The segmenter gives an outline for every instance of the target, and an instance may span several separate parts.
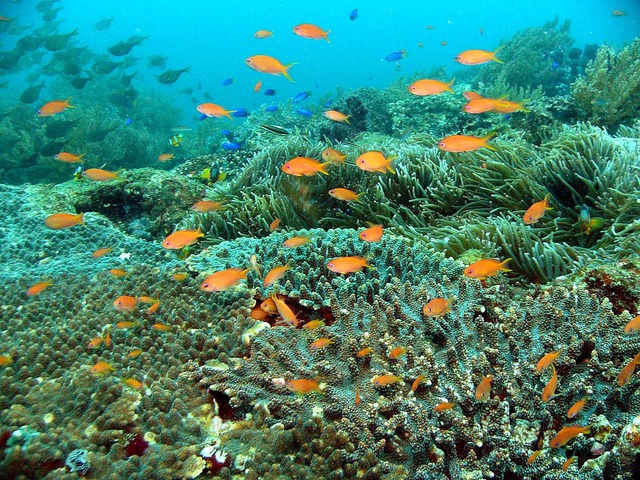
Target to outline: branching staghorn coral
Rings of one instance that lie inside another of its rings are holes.
[[[640,111],[640,39],[636,38],[633,42],[616,54],[612,47],[604,45],[599,48],[595,59],[588,64],[585,74],[576,80],[572,85],[571,93],[577,103],[584,111],[586,115],[586,120],[594,124],[614,129],[624,122],[634,121]]]

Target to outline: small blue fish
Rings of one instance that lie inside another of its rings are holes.
[[[306,109],[302,108],[298,108],[297,110],[296,108],[296,113],[297,113],[302,116],[309,118],[311,118],[313,115],[314,114],[310,111]]]
[[[324,109],[329,109],[331,107],[332,101],[333,100],[328,100],[323,106]]]
[[[127,126],[128,126],[132,124],[133,123],[133,119],[129,118],[131,117],[126,117],[124,122],[126,127]]]
[[[357,8],[353,10],[352,10],[349,15],[349,19],[352,21],[356,20],[358,17],[358,10]]]
[[[277,111],[278,107],[275,105],[272,105],[265,107],[265,111],[268,112],[273,112]]]
[[[237,142],[227,141],[228,142],[223,142],[221,145],[222,148],[229,151],[236,151],[242,148],[241,144]]]
[[[404,50],[399,50],[399,51],[391,53],[383,59],[389,62],[392,62],[400,60],[406,57],[406,51]]]
[[[233,137],[233,133],[230,131],[226,129],[222,129],[219,133],[228,138],[232,138]]]
[[[222,82],[222,86],[226,86],[230,85],[234,83],[234,78],[227,78]]]
[[[293,103],[299,103],[303,101],[308,98],[311,94],[311,92],[307,91],[306,92],[302,92],[293,97]]]
[[[262,93],[267,96],[273,96],[277,94],[276,90],[272,89],[267,89]]]
[[[238,108],[231,114],[235,117],[240,118],[246,117],[250,114],[249,113],[245,108]]]
[[[559,67],[559,63],[556,61],[554,61],[551,66],[551,67],[553,70],[557,70]]]
[[[201,114],[198,118],[199,121],[202,121],[208,118],[208,116],[204,114]]]

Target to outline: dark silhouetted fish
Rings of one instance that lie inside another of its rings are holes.
[[[49,138],[55,139],[63,137],[72,129],[79,120],[77,119],[75,120],[59,120],[53,121],[47,125],[45,131],[45,135]]]
[[[179,93],[187,95],[191,95],[193,93],[193,89],[192,87],[188,87],[184,89],[179,91]]]
[[[165,56],[159,55],[156,55],[149,57],[147,64],[148,68],[164,68],[166,67],[166,63],[168,58]]]
[[[81,71],[81,66],[78,64],[74,62],[65,62],[63,66],[63,73],[70,76],[78,75]]]
[[[112,18],[108,18],[100,20],[100,21],[95,24],[95,29],[98,30],[106,30],[110,28],[111,23],[114,19],[113,16]]]
[[[109,99],[112,104],[116,106],[127,108],[132,108],[136,99],[138,95],[137,91],[132,87],[130,88],[113,92],[110,94]]]
[[[21,103],[30,104],[38,100],[41,90],[44,86],[44,81],[37,85],[31,85],[21,94],[20,99]]]
[[[190,67],[186,67],[186,68],[178,70],[169,70],[159,75],[158,78],[159,83],[164,84],[172,84],[177,81],[181,74],[190,70]]]
[[[56,9],[51,9],[43,13],[42,19],[47,22],[51,21],[56,19],[58,12],[64,8],[60,7]]]
[[[42,67],[41,74],[48,76],[53,76],[58,75],[63,73],[64,64],[58,60],[53,59]]]
[[[135,36],[130,38],[126,41],[122,41],[108,48],[108,52],[115,56],[123,56],[128,54],[132,49],[134,47],[141,44],[141,42],[149,37]]]
[[[92,71],[98,74],[102,75],[111,73],[117,67],[123,65],[120,63],[107,60],[101,60],[103,61],[98,61],[94,63],[92,67]]]
[[[45,39],[34,35],[27,35],[17,41],[17,46],[21,48],[24,51],[33,51],[41,46]]]
[[[125,86],[130,86],[131,84],[132,79],[136,76],[138,72],[137,71],[129,75],[127,75],[123,73],[123,75],[121,79],[121,83]]]
[[[83,89],[86,84],[90,79],[91,81],[91,77],[85,77],[80,76],[73,78],[70,82],[70,83],[74,88],[79,89]]]
[[[14,48],[13,50],[6,52],[2,53],[0,57],[0,69],[7,70],[12,69],[16,67],[23,53],[20,48]]]
[[[39,12],[44,12],[49,11],[58,0],[41,0],[36,6],[36,10]]]
[[[99,142],[104,140],[108,134],[116,129],[118,125],[114,125],[114,126],[107,128],[95,130],[87,135],[87,139],[91,142]]]
[[[70,38],[78,34],[78,30],[74,29],[73,31],[66,34],[62,34],[50,36],[45,40],[44,45],[47,50],[52,51],[58,51],[64,49],[67,45]]]
[[[64,140],[60,141],[56,141],[54,140],[44,145],[40,150],[40,155],[47,157],[51,157],[61,152],[66,142]]]
[[[59,20],[45,23],[40,26],[31,33],[33,35],[45,38],[56,33],[60,24],[62,23],[62,20]]]

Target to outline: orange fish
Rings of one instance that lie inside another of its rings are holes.
[[[436,412],[445,411],[451,409],[455,406],[455,403],[449,402],[442,402],[434,407],[434,411]]]
[[[373,268],[368,262],[367,258],[356,256],[351,256],[349,257],[340,257],[330,260],[326,265],[328,269],[336,273],[343,274],[358,272],[366,268]]]
[[[223,205],[218,202],[206,200],[202,200],[197,202],[189,208],[195,211],[202,213],[205,213],[222,209]]]
[[[95,168],[91,168],[83,171],[82,175],[90,180],[99,182],[115,180],[119,179],[117,172],[113,172],[101,169]]]
[[[622,386],[626,385],[633,374],[635,370],[636,365],[640,362],[640,353],[639,353],[627,363],[621,370],[617,378],[617,382],[618,386]]]
[[[229,119],[233,119],[230,114],[236,111],[234,110],[227,110],[220,106],[212,103],[204,103],[197,106],[196,108],[201,114],[205,115],[210,118],[212,117],[219,118],[225,116],[229,118]]]
[[[503,99],[497,101],[493,109],[494,112],[507,114],[512,113],[517,111],[521,111],[526,113],[531,111],[523,107],[526,100],[522,102],[515,102]]]
[[[486,259],[475,262],[465,268],[464,275],[470,278],[476,278],[481,280],[485,280],[488,277],[496,275],[500,271],[508,272],[512,270],[505,268],[506,263],[512,260],[511,258],[506,258],[503,262],[493,259]]]
[[[323,115],[330,120],[342,123],[347,122],[345,123],[350,123],[348,119],[351,115],[346,115],[338,111],[334,110],[328,110],[323,112]]]
[[[585,397],[580,400],[576,401],[570,408],[567,413],[567,417],[571,419],[578,415],[582,410],[586,404],[587,398]]]
[[[300,24],[293,27],[293,32],[297,35],[304,38],[317,39],[323,39],[329,42],[328,35],[332,30],[324,31],[319,27],[315,25],[311,24]]]
[[[374,386],[378,387],[382,387],[394,384],[403,381],[401,377],[394,375],[382,375],[374,377],[371,380]]]
[[[426,379],[423,375],[419,375],[414,381],[412,384],[411,389],[414,393],[417,390],[420,384],[420,383]]]
[[[128,386],[134,389],[140,389],[144,387],[144,384],[140,381],[136,379],[132,378],[123,378],[123,382]]]
[[[382,225],[374,225],[364,230],[359,234],[359,238],[365,241],[372,243],[379,242],[381,239],[384,233]]]
[[[368,356],[372,354],[373,353],[373,349],[370,347],[366,347],[362,349],[356,354],[357,359],[358,358],[360,358]]]
[[[259,307],[256,307],[251,310],[250,317],[251,318],[255,320],[261,321],[265,321],[268,320],[269,316],[266,312]]]
[[[313,392],[322,393],[322,386],[317,380],[309,379],[299,379],[295,380],[290,380],[285,382],[286,388],[292,392],[296,394],[308,394]]]
[[[321,163],[311,158],[305,157],[296,157],[286,162],[282,167],[282,171],[288,174],[296,176],[312,176],[321,173],[328,176],[327,168],[332,162]]]
[[[258,93],[260,90],[262,86],[262,81],[260,80],[255,84],[253,89],[255,93]]]
[[[0,355],[0,366],[5,366],[11,363],[12,363],[12,359],[10,356],[6,355]]]
[[[473,114],[477,114],[484,113],[489,111],[493,111],[501,100],[501,99],[486,98],[479,95],[475,98],[471,99],[468,103],[464,105],[463,109],[466,113]]]
[[[39,295],[39,294],[50,286],[53,285],[53,281],[49,280],[37,283],[32,286],[26,291],[26,295],[28,296],[32,296]]]
[[[276,315],[278,314],[278,310],[276,305],[273,299],[272,298],[268,298],[260,304],[260,308],[264,311],[270,315]]]
[[[536,366],[536,371],[539,373],[546,368],[555,361],[561,352],[561,350],[556,350],[558,351],[553,351],[545,354],[539,361]]]
[[[84,225],[83,213],[78,214],[58,213],[57,214],[53,214],[47,217],[44,221],[45,224],[48,228],[56,230],[69,228],[74,226],[80,224]]]
[[[574,456],[572,456],[565,461],[562,466],[562,470],[566,472],[569,467],[576,459],[576,457]]]
[[[314,330],[325,325],[325,321],[317,319],[311,321],[304,324],[302,328],[305,329],[310,330]]]
[[[536,450],[528,457],[527,461],[527,465],[531,465],[535,460],[542,452],[544,450]]]
[[[174,154],[167,153],[163,153],[157,157],[157,160],[161,162],[166,162],[172,160],[176,158]]]
[[[335,188],[328,191],[329,195],[339,200],[349,202],[354,201],[359,202],[361,197],[364,195],[364,192],[357,194],[353,191],[348,189],[342,188]]]
[[[557,387],[558,379],[555,368],[554,364],[551,364],[552,376],[543,390],[541,397],[543,402],[547,402],[552,399],[555,395],[555,391]]]
[[[281,221],[279,218],[275,218],[270,224],[269,227],[270,231],[275,231],[280,225]]]
[[[630,334],[635,334],[639,332],[640,332],[640,315],[635,316],[632,320],[628,322],[624,328],[625,333]]]
[[[476,390],[475,396],[477,400],[481,402],[485,402],[489,400],[491,391],[491,385],[493,378],[491,375],[486,375],[481,381]]]
[[[499,59],[494,55],[503,47],[499,47],[499,48],[492,52],[483,50],[467,50],[460,53],[454,59],[459,63],[465,65],[476,65],[486,63],[492,61],[503,64],[504,62]]]
[[[162,243],[162,246],[167,249],[181,249],[185,247],[196,243],[200,237],[204,237],[204,233],[201,232],[200,227],[196,230],[179,230],[171,234],[164,239]]]
[[[453,302],[453,299],[435,298],[428,302],[423,308],[423,314],[428,317],[432,317],[439,318],[452,310],[450,308]]]
[[[147,311],[148,315],[157,311],[160,305],[160,303],[158,300],[151,305]]]
[[[551,448],[558,448],[564,445],[579,434],[586,434],[590,433],[590,426],[586,426],[584,427],[576,425],[568,426],[563,428],[551,439],[549,444]]]
[[[71,96],[65,100],[56,100],[45,103],[38,111],[37,114],[40,117],[46,117],[55,115],[62,112],[68,108],[76,108],[70,104]]]
[[[335,343],[334,340],[329,338],[323,337],[313,342],[310,346],[310,350],[317,350],[325,348]]]
[[[273,32],[272,31],[264,30],[259,30],[254,33],[254,38],[261,39],[267,38],[273,36]]]
[[[102,257],[106,255],[112,251],[112,247],[108,247],[104,248],[98,249],[91,254],[91,258],[95,258],[94,259]]]
[[[109,347],[111,344],[112,343],[110,333],[108,330],[104,338],[104,340],[105,346]]]
[[[83,162],[83,158],[85,155],[84,153],[80,155],[76,155],[69,152],[60,152],[54,156],[54,158],[60,161],[68,163],[81,163]]]
[[[265,55],[254,55],[245,59],[245,63],[251,68],[262,73],[265,73],[275,75],[282,75],[289,80],[293,82],[294,80],[289,76],[288,69],[297,63],[292,63],[284,66],[280,61],[272,57]]]
[[[264,288],[268,288],[271,286],[285,275],[287,271],[291,269],[291,260],[286,265],[275,267],[268,272],[265,277],[263,284]]]
[[[141,296],[136,299],[139,301],[139,302],[147,304],[153,304],[159,301],[158,300],[149,296]]]
[[[356,388],[355,393],[355,404],[357,408],[361,402],[361,398],[360,395],[359,390],[360,389]]]
[[[207,292],[217,292],[224,291],[240,283],[241,280],[245,279],[250,269],[232,268],[216,272],[206,278],[201,284],[200,289]]]
[[[450,86],[454,83],[455,79],[452,80],[448,83],[430,79],[421,79],[411,84],[408,88],[409,92],[414,95],[420,96],[437,95],[446,91],[454,93]]]
[[[113,302],[113,306],[120,311],[129,311],[134,309],[137,303],[136,297],[124,295],[119,297]]]
[[[289,306],[282,300],[277,297],[275,293],[271,297],[276,307],[278,313],[287,324],[297,327],[299,322],[296,316]]]
[[[115,269],[110,269],[109,272],[112,276],[117,277],[124,277],[128,275],[128,273],[123,269],[117,268],[113,268]]]
[[[322,151],[322,157],[326,162],[330,162],[334,164],[344,164],[346,157],[346,155],[334,149],[327,147]]]
[[[104,340],[103,337],[95,337],[89,343],[87,348],[94,349],[98,347],[102,344]]]
[[[487,148],[491,150],[496,150],[496,148],[486,142],[496,134],[492,133],[484,137],[478,137],[463,135],[454,135],[446,137],[439,141],[437,145],[441,150],[449,152],[462,152],[473,151],[482,148]]]
[[[356,159],[356,166],[365,171],[386,173],[388,171],[395,175],[396,172],[393,165],[393,161],[396,157],[385,158],[382,152],[376,151],[370,151],[364,153]]]
[[[155,323],[151,326],[154,330],[163,331],[169,331],[171,330],[171,326],[165,324],[159,323]]]
[[[130,321],[123,321],[116,323],[115,328],[125,330],[137,327],[140,325],[136,322]]]
[[[127,354],[127,357],[130,358],[134,359],[141,355],[143,352],[143,350],[141,349],[135,349],[133,350]]]
[[[110,363],[103,361],[98,361],[95,365],[90,368],[90,373],[95,374],[107,374],[116,370],[115,369]]]
[[[543,217],[546,211],[552,209],[549,205],[550,194],[547,194],[543,200],[535,203],[530,206],[523,216],[523,220],[525,224],[530,225],[536,223],[539,219]]]
[[[289,248],[294,248],[299,247],[304,245],[310,241],[310,236],[295,236],[293,237],[288,239],[283,242],[283,246]]]
[[[188,274],[187,273],[179,272],[171,275],[171,278],[176,281],[183,281],[187,279],[188,278]]]
[[[406,348],[401,346],[397,347],[390,352],[389,355],[389,359],[396,359],[405,354],[406,352]]]

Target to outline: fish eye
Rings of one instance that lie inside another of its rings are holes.
[[[329,263],[327,266],[331,268],[335,266],[334,265],[333,263]]]
[[[475,272],[471,269],[467,269],[467,273],[469,274],[473,274]]]
[[[209,286],[209,284],[208,283],[204,283],[203,286],[203,288],[208,288]]]
[[[440,147],[444,147],[445,145],[445,143],[443,142],[438,142],[438,144]]]

